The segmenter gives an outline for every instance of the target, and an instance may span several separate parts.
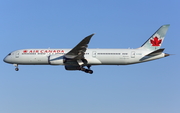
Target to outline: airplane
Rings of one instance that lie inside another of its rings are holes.
[[[164,49],[165,48],[160,48],[162,44],[167,31],[170,25],[168,24],[169,25],[164,25],[159,28],[141,47],[134,49],[89,49],[88,46],[90,40],[94,34],[92,34],[86,37],[72,49],[23,49],[14,51],[10,53],[4,58],[4,62],[11,64],[12,64],[16,67],[15,70],[17,71],[19,70],[18,65],[64,65],[65,69],[68,70],[78,70],[91,74],[93,73],[93,70],[91,70],[91,66],[96,65],[127,65],[145,62],[169,56],[171,54],[163,53]]]

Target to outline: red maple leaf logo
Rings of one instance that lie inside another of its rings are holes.
[[[23,53],[27,53],[27,50],[24,50]]]
[[[154,37],[154,38],[150,40],[150,41],[153,47],[154,46],[160,46],[161,42],[162,44],[162,39],[159,40],[158,37]]]

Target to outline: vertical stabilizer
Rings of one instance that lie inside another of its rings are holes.
[[[162,44],[167,31],[169,26],[170,26],[169,23],[168,25],[164,25],[159,28],[145,43],[141,46],[141,48],[146,49],[148,49],[152,51],[160,49],[160,48]]]

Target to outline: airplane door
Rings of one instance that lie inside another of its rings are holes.
[[[131,54],[131,58],[135,58],[135,51],[132,51]]]
[[[93,57],[96,57],[96,51],[93,51],[92,54]]]
[[[19,58],[19,51],[15,53],[15,58]]]

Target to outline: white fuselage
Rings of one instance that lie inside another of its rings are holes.
[[[92,34],[86,37],[77,44],[74,48],[70,49],[27,49],[17,50],[9,54],[4,58],[4,62],[12,64],[16,67],[15,70],[17,71],[19,70],[18,65],[64,65],[65,69],[68,70],[79,70],[88,73],[92,74],[93,72],[94,71],[89,68],[93,65],[125,65],[139,63],[157,59],[169,56],[169,54],[163,53],[164,49],[165,48],[160,48],[164,39],[166,33],[168,29],[169,25],[163,25],[139,48],[135,49],[88,49],[88,45],[91,39],[94,34]]]
[[[149,53],[153,51],[144,50],[140,48],[137,49],[87,49],[84,56],[87,61],[87,64],[90,65],[125,65],[139,63],[156,59],[158,59],[166,56],[165,55],[164,53],[154,56],[145,56]],[[71,50],[72,49],[25,49],[21,50],[18,50],[11,53],[5,57],[4,61],[8,63],[22,65],[64,65],[63,60],[63,56]],[[52,58],[54,59],[54,61],[49,61],[53,59],[49,59]]]

